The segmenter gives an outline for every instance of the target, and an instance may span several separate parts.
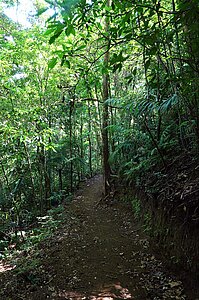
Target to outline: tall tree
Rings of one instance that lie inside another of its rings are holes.
[[[110,28],[110,22],[108,14],[107,14],[105,18],[104,27],[104,31],[106,39],[105,46],[104,62],[103,67],[103,103],[102,124],[102,136],[103,152],[103,156],[104,178],[104,183],[105,195],[108,195],[110,191],[110,177],[111,171],[109,161],[109,141],[108,137],[109,115],[108,101],[109,95],[109,71],[108,71],[110,52],[109,54],[110,44],[110,36],[109,32]],[[111,7],[111,0],[107,0],[106,5],[107,9]]]

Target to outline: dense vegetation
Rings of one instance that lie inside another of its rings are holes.
[[[195,237],[199,223],[198,190],[199,106],[199,4],[197,0],[148,0],[136,1],[104,0],[35,1],[37,13],[31,21],[33,25],[28,29],[22,27],[8,18],[4,13],[2,7],[0,23],[1,71],[0,95],[1,99],[0,159],[0,198],[1,238],[11,231],[27,227],[34,222],[36,216],[44,214],[46,210],[68,198],[82,179],[101,171],[103,165],[105,184],[105,193],[109,194],[114,191],[115,178],[144,192],[143,206],[149,211],[143,215],[154,237],[169,244],[169,249],[176,251],[175,259],[182,260],[185,265],[192,265],[198,254],[198,246]],[[54,12],[43,25],[43,15],[51,8]],[[11,5],[11,1],[2,1]]]

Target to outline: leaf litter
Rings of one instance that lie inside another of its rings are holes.
[[[26,254],[15,269],[7,272],[0,276],[1,289],[0,300],[10,300],[27,299],[31,300],[48,299],[80,299],[101,300],[124,299],[147,300],[168,300],[172,299],[181,300],[188,300],[185,294],[182,282],[167,270],[162,262],[151,251],[149,242],[133,218],[133,215],[127,204],[119,202],[109,205],[98,204],[102,194],[102,176],[95,176],[82,186],[76,194],[72,203],[65,206],[67,213],[61,224],[52,236],[42,242],[37,250],[37,254],[33,253]],[[19,272],[14,272],[23,265],[24,258],[30,261],[36,255],[39,260],[32,268]]]

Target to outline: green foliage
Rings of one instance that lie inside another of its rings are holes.
[[[133,198],[131,201],[131,203],[134,215],[136,219],[139,219],[141,215],[141,203],[139,199],[137,198]]]
[[[33,228],[29,229],[29,225],[28,227],[23,229],[27,231],[20,232],[22,231],[16,232],[11,231],[7,233],[5,238],[0,241],[0,247],[1,255],[5,257],[10,255],[15,257],[15,248],[13,253],[13,249],[9,247],[10,243],[16,243],[16,251],[29,251],[34,248],[37,249],[37,246],[42,242],[51,237],[53,233],[57,230],[63,220],[67,215],[63,206],[59,204],[59,206],[48,211],[48,215],[45,215],[41,217],[37,217],[37,222],[33,223],[35,224]],[[34,261],[34,258],[31,264],[25,263],[24,266],[19,268],[18,272],[23,272],[33,268],[35,263],[37,264],[39,260]],[[10,240],[7,238],[10,237]],[[68,216],[69,218],[69,213]]]
[[[40,262],[39,258],[33,257],[31,257],[31,260],[27,261],[29,260],[25,259],[21,260],[21,266],[15,270],[15,272],[17,275],[21,275],[21,276],[25,275],[29,281],[33,284],[37,283],[37,278],[38,277],[34,276],[34,271],[40,266]]]
[[[17,26],[2,13],[0,24],[0,43],[1,47],[0,82],[0,152],[1,156],[0,167],[0,209],[1,230],[6,233],[14,230],[13,223],[22,230],[39,215],[45,215],[47,210],[69,199],[79,182],[86,176],[91,176],[97,171],[101,170],[102,144],[101,136],[104,131],[108,132],[108,154],[112,172],[119,174],[124,181],[142,186],[146,176],[158,170],[166,170],[172,157],[185,151],[197,153],[199,145],[199,109],[198,44],[199,32],[198,5],[197,1],[161,1],[157,2],[150,0],[146,2],[113,0],[110,7],[104,1],[98,0],[90,2],[75,1],[47,1],[45,6],[38,4],[37,24],[31,28],[17,30]],[[41,18],[47,13],[49,8],[54,8],[55,14],[47,17],[46,28],[42,28]],[[108,97],[103,97],[103,79],[107,79],[108,87]],[[32,236],[32,242],[36,243],[44,237],[38,233]],[[140,207],[134,202],[137,215]],[[52,226],[59,226],[49,217]],[[12,221],[10,213],[11,208],[14,213]],[[2,239],[2,247],[8,245]],[[104,115],[104,107],[108,109]],[[9,4],[14,1],[5,1]]]
[[[150,235],[153,234],[152,231],[152,227],[153,219],[150,212],[146,213],[144,215],[143,225],[144,231]]]

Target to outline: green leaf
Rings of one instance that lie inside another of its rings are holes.
[[[113,1],[111,4],[112,10],[116,9],[115,8],[115,5]]]
[[[48,10],[48,7],[44,7],[46,8],[42,8],[38,10],[35,16],[40,16],[41,15]]]
[[[58,14],[56,11],[55,13],[46,20],[46,23],[50,22],[53,18],[54,20]]]
[[[52,44],[53,44],[56,38],[55,34],[54,36],[51,37],[49,41],[50,46]]]
[[[122,64],[120,63],[116,64],[113,66],[113,70],[114,74],[117,70],[121,71],[122,67]]]
[[[68,37],[70,34],[76,35],[75,34],[75,30],[72,24],[70,24],[67,28],[65,32]]]
[[[126,79],[128,84],[130,84],[133,80],[135,78],[131,75],[127,76],[124,78]]]
[[[133,33],[132,35],[132,33],[128,33],[127,36],[126,34],[124,38],[127,40],[131,40],[132,38]]]
[[[46,0],[45,1],[51,5],[54,5],[54,1]]]
[[[61,35],[62,31],[61,31],[57,33],[50,38],[49,43],[49,44],[53,44],[56,39]]]
[[[65,26],[65,24],[58,23],[60,24],[56,25],[57,29],[52,37],[50,38],[49,43],[50,44],[54,43],[54,42],[61,34],[62,33]]]
[[[143,7],[137,7],[136,10],[138,13],[142,14],[143,12]]]
[[[44,33],[44,35],[48,35],[52,33],[53,31],[54,33],[54,28],[48,28]]]
[[[134,76],[136,76],[137,71],[137,67],[135,67],[132,73],[133,73]]]
[[[86,47],[86,45],[83,45],[79,46],[79,47],[74,50],[77,51],[87,48]]]
[[[124,17],[122,21],[123,26],[126,22],[129,22],[132,14],[131,12],[128,12]]]
[[[145,70],[147,71],[150,65],[150,60],[148,59],[145,63]]]
[[[104,7],[106,11],[110,12],[112,9],[112,7],[110,6],[106,6]]]
[[[63,51],[59,50],[53,52],[56,54],[57,54],[57,55],[61,60],[63,56]]]
[[[116,63],[120,63],[120,64],[128,59],[128,55],[127,57],[125,57],[122,55],[122,51],[118,54],[120,55],[118,55],[114,53],[112,59],[111,57],[110,64],[112,65]]]
[[[67,61],[65,54],[62,58],[61,65],[62,66],[65,64],[70,70],[70,63],[68,59]]]
[[[49,61],[48,66],[49,69],[53,69],[57,63],[57,57],[55,58],[53,58]]]
[[[65,60],[66,67],[67,66],[70,70],[70,64],[69,60]]]
[[[151,55],[155,55],[157,52],[157,47],[151,47],[153,48],[149,49],[148,54]]]

